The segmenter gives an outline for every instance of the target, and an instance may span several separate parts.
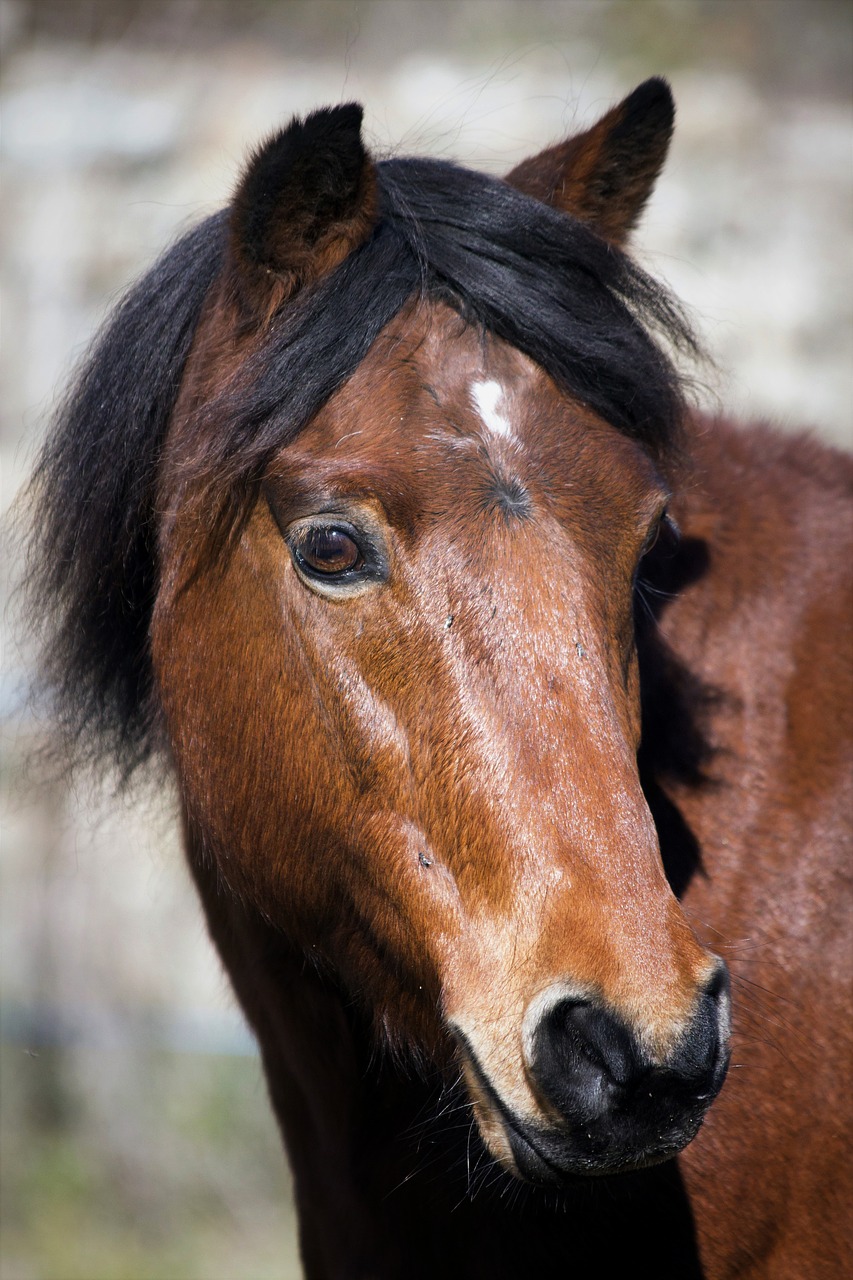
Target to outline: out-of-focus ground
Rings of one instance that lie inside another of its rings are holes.
[[[703,372],[706,399],[742,416],[771,416],[784,427],[811,426],[836,442],[852,444],[851,283],[853,9],[819,0],[646,0],[542,3],[537,0],[403,0],[223,3],[218,0],[3,0],[1,7],[3,276],[0,425],[4,509],[26,474],[57,389],[119,291],[184,227],[226,200],[247,147],[292,113],[351,98],[365,102],[367,131],[377,149],[440,153],[500,174],[523,155],[589,121],[649,74],[668,74],[680,109],[674,150],[636,242],[639,253],[691,307],[720,373]],[[288,1179],[254,1051],[215,962],[181,862],[170,795],[117,802],[96,798],[83,778],[71,786],[48,777],[31,758],[48,730],[25,705],[30,655],[13,639],[14,600],[4,623],[3,725],[2,964],[0,1022],[2,1222],[0,1272],[4,1280],[257,1280],[298,1275]]]

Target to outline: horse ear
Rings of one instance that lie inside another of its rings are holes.
[[[362,106],[353,103],[316,111],[303,120],[297,117],[252,155],[233,199],[230,217],[230,243],[241,301],[254,313],[265,319],[300,289],[328,273],[369,237],[378,217],[376,170],[361,140]]]
[[[644,82],[591,128],[520,163],[507,177],[508,184],[591,225],[601,236],[620,246],[635,226],[653,188],[666,156],[673,130],[675,108],[670,88],[664,79],[653,78]]]

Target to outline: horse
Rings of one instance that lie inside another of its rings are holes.
[[[678,303],[628,256],[627,243],[663,165],[675,121],[669,85],[652,78],[582,132],[492,178],[439,159],[370,157],[355,103],[296,118],[250,156],[230,205],[185,234],[119,304],[72,385],[34,473],[33,607],[47,629],[42,668],[63,730],[90,761],[165,768],[177,783],[187,855],[213,940],[260,1048],[271,1101],[292,1168],[307,1277],[623,1276],[791,1279],[848,1275],[850,1017],[847,997],[851,711],[849,666],[852,460],[806,435],[786,436],[691,409],[685,372],[698,345]]]

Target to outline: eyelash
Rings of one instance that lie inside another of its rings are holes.
[[[650,530],[643,545],[640,555],[640,559],[651,552],[657,544],[664,533],[669,534],[677,544],[680,539],[680,530],[667,509],[665,509]]]

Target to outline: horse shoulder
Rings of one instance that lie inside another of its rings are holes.
[[[696,474],[681,516],[685,532],[707,545],[707,568],[663,618],[669,644],[712,691],[708,732],[713,753],[707,782],[678,798],[701,849],[702,866],[685,896],[686,907],[728,961],[733,974],[734,1052],[729,1082],[697,1141],[682,1159],[710,1276],[836,1276],[849,1247],[830,1225],[849,1194],[850,1105],[843,1084],[851,1062],[849,1002],[851,815],[853,811],[853,590],[853,460],[807,436],[786,437],[765,427],[702,424],[696,439]]]

